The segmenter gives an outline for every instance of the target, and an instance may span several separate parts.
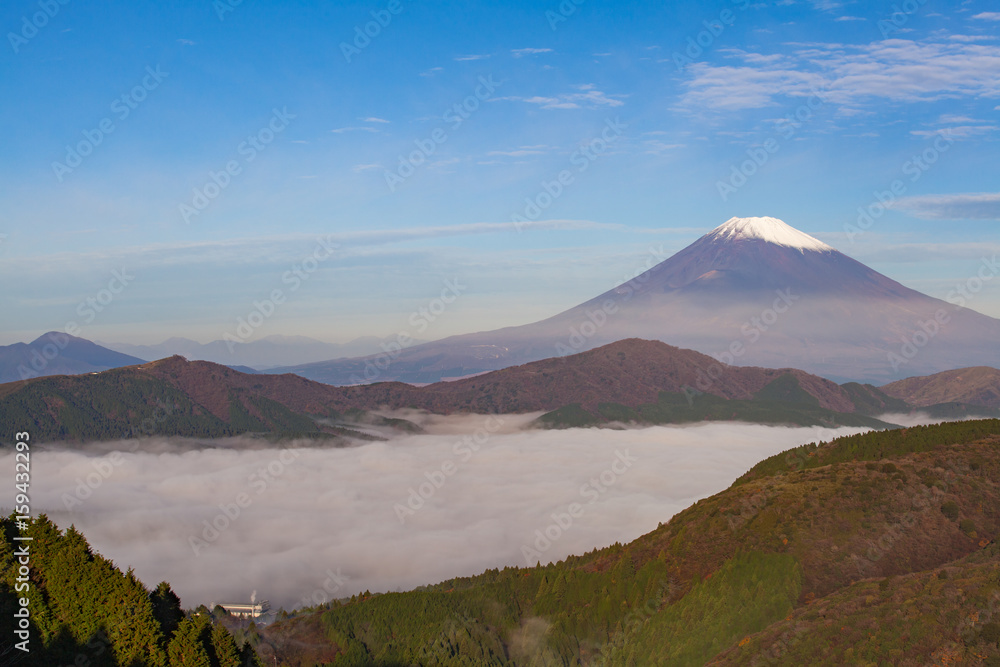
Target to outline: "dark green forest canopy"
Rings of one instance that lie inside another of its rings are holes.
[[[238,646],[230,633],[207,615],[188,616],[181,610],[180,601],[165,581],[149,592],[131,570],[123,572],[107,559],[93,552],[84,537],[72,527],[62,532],[44,514],[20,530],[13,515],[0,522],[0,664],[30,667],[53,667],[57,665],[112,667],[254,667],[260,664],[252,645]],[[21,598],[28,600],[28,653],[17,648],[18,612]],[[26,544],[30,573],[26,581],[18,581],[21,555]],[[15,536],[31,540],[15,540]]]

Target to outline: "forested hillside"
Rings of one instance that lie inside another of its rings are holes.
[[[92,551],[84,537],[72,527],[62,532],[43,515],[20,530],[13,516],[0,522],[0,664],[21,667],[54,667],[58,665],[85,667],[262,667],[250,641],[238,645],[231,633],[203,609],[197,614],[184,614],[179,600],[165,581],[150,592],[131,571],[123,572],[110,561]]]
[[[627,545],[615,545],[549,565],[488,571],[476,577],[455,579],[408,593],[364,594],[305,611],[265,629],[260,650],[265,659],[296,667],[315,665],[702,665],[707,663],[756,665],[863,664],[1000,664],[1000,551],[995,541],[1000,529],[1000,420],[985,420],[869,433],[798,448],[761,462],[724,492],[698,502],[652,532]]]

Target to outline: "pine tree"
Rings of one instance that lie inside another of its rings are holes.
[[[241,667],[241,657],[239,649],[229,631],[222,625],[217,624],[212,628],[211,639],[211,643],[215,659],[213,663],[219,667]]]
[[[170,667],[213,667],[208,650],[210,643],[205,641],[208,621],[206,617],[201,615],[186,618],[180,623],[169,645],[168,651]]]
[[[240,658],[241,662],[239,663],[241,667],[264,667],[263,662],[254,647],[249,641],[244,643],[240,652]]]
[[[153,606],[153,613],[161,628],[166,641],[168,643],[179,625],[184,618],[184,615],[179,598],[172,590],[168,582],[162,581],[150,595],[150,599]]]

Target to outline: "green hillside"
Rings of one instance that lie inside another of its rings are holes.
[[[549,565],[488,571],[476,577],[455,579],[407,593],[363,594],[299,613],[263,631],[260,651],[265,660],[296,667],[311,665],[701,665],[706,663],[761,665],[844,664],[928,664],[936,655],[973,665],[995,665],[1000,657],[994,634],[1000,615],[1000,555],[994,541],[1000,530],[1000,420],[989,420],[869,433],[803,447],[763,461],[725,491],[697,503],[628,545],[615,545]],[[325,647],[325,656],[301,649],[305,645]]]
[[[12,516],[0,522],[0,664],[21,667],[51,667],[62,665],[97,667],[263,667],[251,643],[239,645],[227,629],[213,622],[209,614],[190,615],[181,610],[180,601],[165,582],[150,592],[130,571],[122,572],[110,561],[92,552],[83,535],[71,528],[63,532],[43,516],[20,529]],[[27,575],[20,571],[26,562]]]
[[[272,437],[299,437],[330,438],[346,436],[362,439],[373,439],[367,435],[334,423],[338,415],[330,413],[320,422],[312,415],[296,412],[279,402],[245,387],[222,385],[213,397],[218,408],[215,413],[166,380],[127,367],[85,376],[54,376],[0,386],[0,423],[16,424],[41,442],[64,441],[96,441],[157,435],[208,438],[215,438],[244,434],[262,434]],[[351,414],[354,421],[363,421],[363,410]]]
[[[539,425],[548,428],[565,428],[584,427],[616,422],[649,425],[691,423],[706,421],[738,421],[767,424],[786,424],[802,426],[856,426],[879,429],[892,428],[892,425],[869,416],[877,412],[860,411],[856,413],[844,413],[822,408],[816,398],[803,390],[795,376],[786,373],[766,385],[749,400],[727,399],[710,394],[660,392],[657,402],[644,404],[634,408],[611,402],[599,404],[597,411],[590,412],[577,403],[565,406],[542,415],[537,421]],[[872,395],[859,390],[852,395],[860,403],[863,396],[869,402],[861,404],[867,408],[871,406]]]

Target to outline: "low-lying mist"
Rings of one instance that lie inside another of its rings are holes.
[[[44,512],[63,529],[75,523],[96,550],[123,568],[132,567],[148,587],[167,579],[187,607],[248,600],[251,592],[289,610],[360,592],[402,590],[492,568],[558,560],[618,541],[625,543],[653,529],[696,500],[722,490],[759,460],[794,446],[866,429],[790,428],[729,423],[619,430],[518,431],[534,416],[479,416],[423,419],[427,433],[349,447],[321,448],[312,443],[292,442],[260,449],[260,442],[234,439],[197,450],[192,442],[161,438],[105,444],[103,454],[37,448],[32,459],[32,500],[34,512]],[[4,469],[13,470],[12,453],[0,457]]]

